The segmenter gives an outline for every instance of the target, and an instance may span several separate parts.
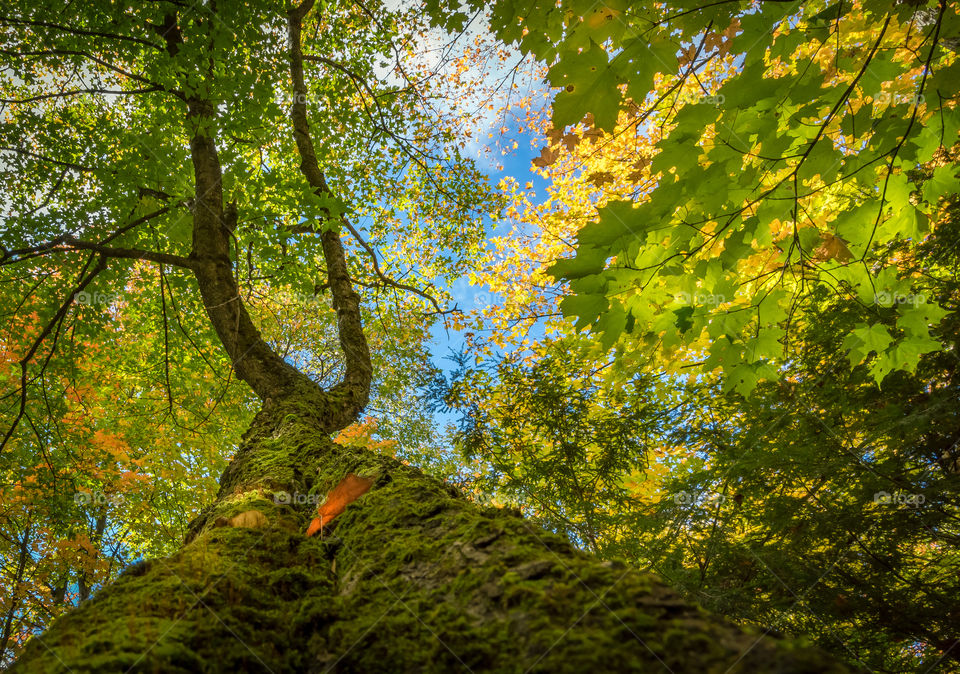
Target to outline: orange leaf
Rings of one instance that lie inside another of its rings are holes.
[[[326,500],[318,509],[318,517],[311,521],[306,536],[310,537],[327,525],[338,515],[342,513],[348,505],[367,492],[373,484],[373,479],[360,477],[350,472],[338,485],[328,492]]]
[[[322,529],[323,521],[319,518],[314,518],[311,522],[308,528],[306,533],[306,537],[310,537],[317,533],[318,531]]]

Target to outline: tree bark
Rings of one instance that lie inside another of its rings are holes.
[[[332,443],[295,399],[266,405],[246,434],[239,453],[223,475],[217,502],[192,523],[186,544],[175,556],[139,564],[27,644],[14,672],[391,672],[414,671],[578,672],[593,671],[752,672],[849,672],[826,655],[725,623],[688,604],[655,578],[623,565],[600,562],[572,547],[565,539],[531,525],[513,511],[481,507],[468,501],[456,490],[390,458]],[[346,508],[319,537],[305,538],[304,531],[316,508],[305,495],[322,496],[349,473],[375,478],[372,489]]]

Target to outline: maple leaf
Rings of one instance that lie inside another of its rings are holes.
[[[614,182],[615,178],[614,174],[608,171],[597,171],[589,175],[588,178],[596,187],[601,187],[605,184]]]
[[[821,261],[835,259],[840,262],[844,262],[849,261],[853,257],[847,246],[845,240],[828,232],[822,234],[822,243],[814,252],[814,259]]]
[[[326,500],[318,509],[318,516],[312,520],[305,535],[309,538],[327,525],[338,515],[342,513],[348,505],[367,492],[373,484],[373,480],[349,473],[338,485],[328,492]]]
[[[591,144],[596,144],[598,140],[603,136],[603,132],[591,126],[592,127],[583,132],[583,139],[589,140]]]
[[[551,145],[555,145],[559,143],[564,137],[564,129],[551,128],[550,130],[545,133]]]
[[[557,161],[558,157],[558,153],[548,147],[542,149],[539,157],[532,160],[533,165],[542,168],[551,165]]]

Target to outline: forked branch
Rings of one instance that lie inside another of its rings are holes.
[[[332,222],[321,234],[322,247],[328,275],[328,282],[337,316],[339,340],[345,359],[345,372],[343,380],[329,391],[337,396],[338,401],[359,413],[368,403],[372,369],[369,351],[362,325],[360,311],[360,298],[352,285],[341,240]],[[301,36],[303,19],[314,5],[314,0],[307,0],[289,13],[288,26],[290,45],[290,70],[294,96],[291,113],[295,142],[301,159],[300,170],[317,196],[333,197],[320,168],[310,134],[305,101],[307,94],[304,76]]]

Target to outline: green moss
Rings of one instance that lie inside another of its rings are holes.
[[[137,567],[29,643],[15,672],[157,671],[248,672],[351,671],[376,672],[461,670],[509,672],[660,671],[665,663],[675,672],[847,672],[817,651],[786,648],[710,617],[685,603],[653,577],[619,565],[597,562],[554,534],[536,529],[510,511],[476,507],[449,487],[391,459],[353,448],[335,446],[309,419],[317,413],[282,403],[257,415],[234,462],[222,477],[220,498],[191,526],[192,539],[178,554]],[[273,491],[324,494],[349,472],[376,476],[373,488],[339,515],[322,537],[305,538],[303,532],[315,509],[309,504],[274,502]],[[249,509],[262,512],[268,523],[259,529],[224,526],[224,521]]]

